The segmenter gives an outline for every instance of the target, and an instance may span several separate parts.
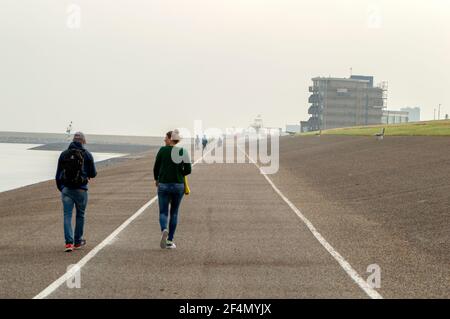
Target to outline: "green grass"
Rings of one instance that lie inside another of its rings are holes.
[[[323,135],[338,135],[361,136],[372,136],[380,132],[383,127],[385,128],[385,136],[450,136],[450,120],[441,120],[437,121],[428,121],[408,123],[384,125],[362,126],[324,130],[320,133]],[[320,132],[314,132],[300,133],[299,136],[305,136],[318,135]]]

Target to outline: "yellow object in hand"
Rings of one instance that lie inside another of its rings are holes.
[[[184,193],[185,195],[189,195],[190,194],[190,190],[187,178],[188,177],[184,176]]]

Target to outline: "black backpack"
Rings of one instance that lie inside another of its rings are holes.
[[[61,162],[62,168],[62,175],[61,177],[63,185],[72,188],[76,188],[81,186],[87,184],[87,178],[83,177],[82,173],[84,162],[84,150],[76,149],[69,149],[63,153]]]

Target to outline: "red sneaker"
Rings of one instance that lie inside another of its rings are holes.
[[[74,245],[74,249],[76,250],[80,249],[84,246],[86,245],[86,239],[85,241],[84,239],[80,241],[80,243]]]
[[[65,247],[65,252],[72,252],[74,248],[74,245],[72,244],[66,244]]]

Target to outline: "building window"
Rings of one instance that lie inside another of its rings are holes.
[[[337,92],[337,96],[349,96],[350,94],[347,88],[338,88],[336,92]]]

